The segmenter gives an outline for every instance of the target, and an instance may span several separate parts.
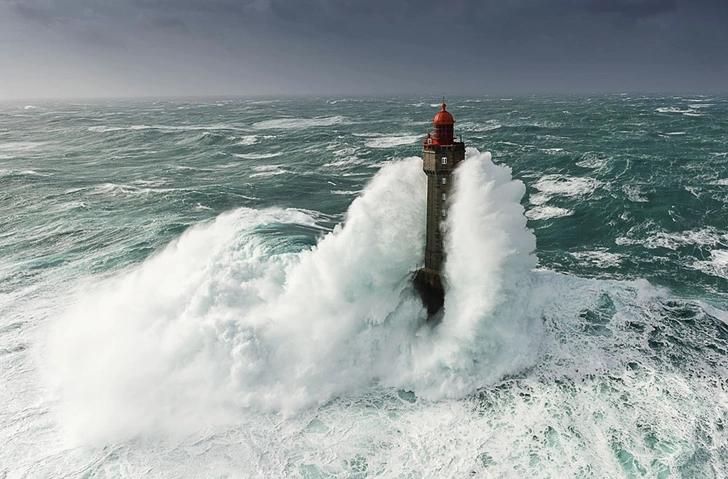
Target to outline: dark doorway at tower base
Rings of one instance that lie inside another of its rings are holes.
[[[419,293],[423,303],[427,310],[428,316],[428,322],[439,322],[442,316],[440,313],[444,304],[444,290],[441,278],[439,273],[428,268],[423,268],[416,273],[413,279],[415,288]]]

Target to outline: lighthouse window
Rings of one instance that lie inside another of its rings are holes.
[[[443,165],[447,165],[447,157],[442,157],[441,160],[441,164]]]
[[[448,178],[444,177],[441,180],[441,182],[444,186],[447,182],[447,179]]]
[[[442,216],[446,216],[446,211],[444,208],[442,211]]]
[[[442,199],[443,201],[446,200],[446,193],[443,193],[442,195]]]

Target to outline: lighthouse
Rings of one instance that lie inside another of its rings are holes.
[[[440,110],[433,119],[434,133],[428,134],[423,143],[422,155],[424,172],[427,176],[427,204],[425,256],[424,267],[415,273],[414,284],[420,294],[430,316],[435,315],[444,305],[444,285],[442,279],[442,269],[445,258],[441,225],[448,213],[449,196],[452,189],[452,172],[465,157],[465,143],[454,141],[454,118],[446,109],[446,105],[443,101]]]

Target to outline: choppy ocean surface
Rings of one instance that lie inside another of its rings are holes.
[[[452,97],[448,106],[469,149],[445,220],[448,288],[444,321],[433,330],[409,281],[423,261],[425,194],[419,143],[440,105],[430,98],[140,101],[0,105],[0,478],[221,477],[363,478],[367,477],[720,478],[728,474],[728,96]]]

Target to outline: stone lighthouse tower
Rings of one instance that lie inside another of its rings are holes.
[[[454,118],[446,109],[446,104],[442,102],[441,109],[433,118],[434,135],[429,134],[423,143],[423,168],[427,178],[427,209],[425,266],[415,274],[414,283],[430,316],[436,314],[444,305],[444,289],[441,272],[445,256],[441,229],[440,225],[447,216],[447,207],[452,186],[452,172],[465,157],[465,143],[454,141]]]

